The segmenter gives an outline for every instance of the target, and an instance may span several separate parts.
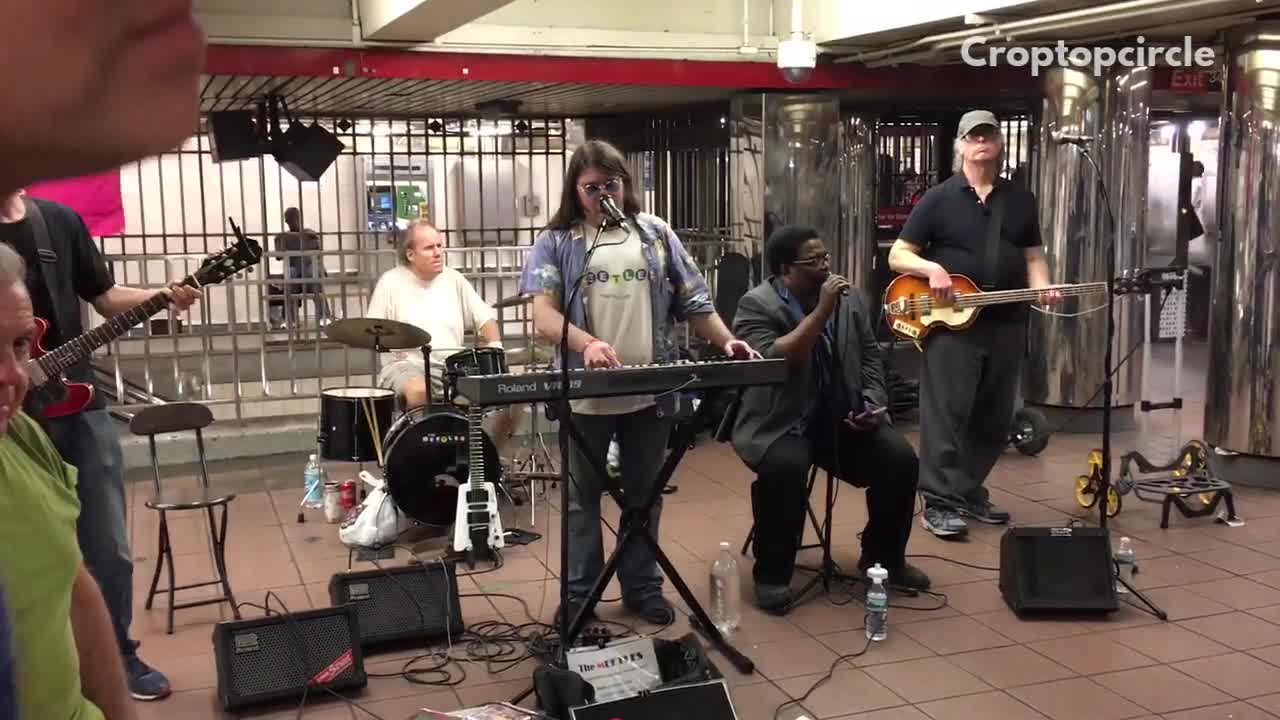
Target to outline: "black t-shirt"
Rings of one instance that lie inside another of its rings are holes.
[[[998,177],[985,203],[981,202],[963,174],[958,173],[928,191],[914,208],[899,235],[903,240],[922,248],[922,257],[938,263],[950,273],[965,275],[981,287],[988,281],[987,254],[988,225],[992,219],[991,204],[998,197],[1003,206],[1001,239],[992,290],[1007,290],[1027,288],[1027,269],[1024,250],[1042,244],[1035,196],[1022,185]],[[984,318],[1018,320],[1026,319],[1026,303],[988,306],[981,312]]]
[[[57,284],[56,297],[46,288],[40,258],[36,246],[30,217],[18,223],[0,223],[0,241],[13,247],[23,258],[27,267],[26,283],[32,300],[35,315],[47,321],[51,327],[40,343],[45,349],[50,351],[84,332],[80,300],[90,302],[115,285],[112,274],[79,215],[66,205],[40,199],[33,199],[40,209],[48,229],[51,248],[57,257],[52,274]],[[64,371],[67,379],[76,382],[92,382],[90,362],[87,358]],[[90,410],[106,406],[100,394],[95,394]],[[53,311],[54,302],[59,311],[56,315]]]

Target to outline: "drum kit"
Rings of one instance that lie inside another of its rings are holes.
[[[350,347],[384,352],[420,350],[423,356],[427,404],[406,409],[396,418],[397,396],[392,390],[376,387],[338,387],[322,389],[318,437],[319,455],[326,460],[359,464],[377,462],[383,473],[388,494],[404,516],[421,525],[444,530],[457,521],[460,491],[470,481],[489,483],[514,504],[523,504],[512,498],[504,482],[503,469],[496,445],[486,431],[472,425],[467,401],[455,393],[456,378],[467,375],[509,373],[507,353],[501,348],[459,348],[444,360],[443,398],[433,398],[431,383],[431,336],[413,325],[382,319],[354,318],[334,322],[325,329],[328,337]],[[517,364],[525,364],[540,353],[516,351]],[[478,454],[471,451],[471,437],[477,437],[482,447]],[[471,465],[481,466],[483,470],[472,478]]]

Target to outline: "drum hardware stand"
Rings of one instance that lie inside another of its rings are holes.
[[[1111,445],[1113,402],[1114,351],[1117,297],[1134,290],[1134,286],[1124,282],[1117,288],[1115,233],[1119,230],[1109,194],[1105,184],[1104,175],[1090,152],[1087,142],[1076,142],[1077,149],[1093,168],[1109,221],[1106,248],[1105,270],[1107,303],[1104,363],[1102,438],[1101,459],[1098,476],[1099,526],[1106,530],[1109,500],[1111,493]],[[1156,605],[1142,593],[1133,588],[1132,594],[1144,603],[1160,620],[1168,621],[1167,613]]]

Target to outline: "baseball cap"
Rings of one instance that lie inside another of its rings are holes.
[[[988,125],[998,128],[999,124],[994,114],[989,111],[983,110],[973,110],[964,114],[960,120],[958,125],[956,138],[962,138],[979,126]]]

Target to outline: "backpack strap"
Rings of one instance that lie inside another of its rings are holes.
[[[29,220],[38,257],[38,265],[54,317],[49,319],[61,330],[65,325],[60,315],[61,309],[59,300],[60,296],[55,269],[59,261],[58,255],[52,248],[51,239],[46,221],[37,203],[28,196],[24,196],[26,216]]]

